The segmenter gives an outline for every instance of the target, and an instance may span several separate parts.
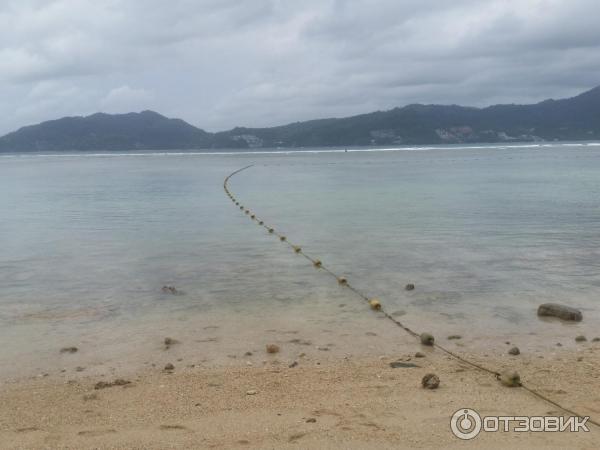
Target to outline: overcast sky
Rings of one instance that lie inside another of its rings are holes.
[[[236,126],[269,126],[307,119],[349,115],[413,103],[453,103],[480,106],[496,103],[524,103],[570,96],[600,84],[600,1],[594,0],[306,0],[0,0],[0,135],[27,124],[68,115],[85,115],[100,111],[114,113],[152,109],[211,131],[227,129]]]

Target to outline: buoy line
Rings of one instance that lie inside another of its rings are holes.
[[[268,233],[277,236],[282,243],[292,248],[295,253],[302,256],[312,263],[314,267],[335,278],[339,285],[347,288],[368,304],[370,308],[379,312],[396,325],[412,336],[420,340],[422,344],[434,347],[458,361],[478,370],[491,374],[504,385],[508,387],[519,387],[536,397],[556,407],[573,416],[590,418],[586,421],[600,428],[600,422],[574,411],[545,396],[535,389],[525,385],[516,372],[499,372],[467,359],[437,343],[429,333],[418,333],[407,326],[387,312],[378,299],[369,297],[349,283],[346,277],[340,276],[323,264],[321,260],[312,257],[304,252],[301,246],[292,244],[285,235],[281,234],[273,227],[268,225],[246,206],[242,205],[229,189],[228,184],[232,177],[254,166],[250,164],[229,174],[224,180],[223,187],[226,194],[234,204],[258,225],[266,229]]]

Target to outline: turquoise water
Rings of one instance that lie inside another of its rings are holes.
[[[384,328],[357,300],[257,226],[232,205],[221,189],[225,175],[250,163],[255,166],[231,179],[231,190],[260,217],[370,295],[380,298],[386,307],[414,326],[484,336],[556,332],[569,334],[597,330],[600,319],[600,145],[547,145],[536,146],[457,148],[386,151],[212,154],[148,153],[129,155],[0,155],[0,340],[12,343],[0,350],[0,368],[8,361],[31,371],[67,364],[55,356],[55,349],[74,343],[82,346],[81,357],[91,364],[157,349],[164,332],[194,340],[216,339],[213,348],[202,347],[203,359],[217,362],[219,353],[237,352],[241,342],[259,344],[271,328],[315,335],[326,344],[328,334],[349,339],[356,330],[374,329],[383,336],[393,336],[398,330]],[[535,307],[548,301],[567,303],[583,309],[585,321],[570,328],[537,320]],[[160,292],[163,284],[175,285],[186,295],[172,296]],[[418,285],[411,294],[402,289],[408,281]]]

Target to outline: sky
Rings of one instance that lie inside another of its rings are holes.
[[[572,96],[600,84],[600,2],[596,0],[324,0],[0,0],[0,134],[48,119],[99,112],[118,113],[151,109],[168,116],[181,118],[211,132],[239,126],[271,126],[309,119],[347,116],[416,103],[456,104],[478,106],[501,103],[528,103]]]

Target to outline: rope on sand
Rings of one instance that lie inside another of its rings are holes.
[[[254,213],[249,218],[260,226],[264,228],[270,233],[278,237],[281,242],[291,248],[297,254],[302,256],[312,263],[315,268],[321,270],[336,280],[340,286],[347,288],[367,303],[370,308],[382,313],[388,319],[401,329],[417,339],[421,339],[424,334],[420,334],[410,328],[387,312],[383,307],[379,300],[369,297],[348,282],[347,278],[336,273],[323,264],[321,260],[312,257],[303,251],[302,247],[291,243],[286,236],[277,232],[275,228],[268,225]],[[499,372],[467,359],[437,343],[432,338],[427,344],[436,348],[458,361],[478,370],[493,375],[497,380],[501,380],[502,374]],[[507,385],[514,387],[519,387],[536,397],[556,407],[573,416],[584,417],[583,415],[572,410],[545,396],[537,390],[525,385],[520,379],[516,374],[516,382]],[[236,206],[241,204],[229,189],[228,184],[230,179],[234,176],[254,166],[255,165],[251,164],[235,171],[229,174],[225,179],[223,185],[226,194]],[[600,428],[600,422],[594,420],[590,417],[587,422]],[[250,209],[245,210],[246,215],[250,214]],[[244,206],[239,206],[240,210],[244,210]]]

